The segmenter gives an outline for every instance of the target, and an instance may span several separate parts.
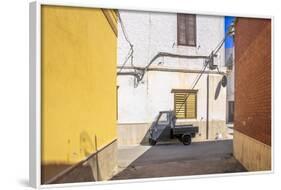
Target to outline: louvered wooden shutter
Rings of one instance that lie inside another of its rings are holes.
[[[196,94],[194,93],[189,93],[189,95],[186,102],[187,106],[186,104],[186,118],[195,118],[196,116]]]
[[[179,118],[186,118],[186,103],[184,102],[186,93],[175,93],[175,105],[176,117]]]
[[[179,118],[188,118],[188,119],[192,118],[196,118],[196,92],[182,93],[178,92],[174,94],[174,98],[176,117]],[[187,99],[185,98],[187,97]],[[185,100],[186,99],[186,102]]]

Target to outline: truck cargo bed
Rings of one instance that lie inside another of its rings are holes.
[[[198,133],[198,127],[191,125],[176,125],[173,130],[173,134],[176,135],[184,134],[188,133],[192,134],[190,133]]]

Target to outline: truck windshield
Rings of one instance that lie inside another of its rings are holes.
[[[158,124],[168,124],[168,114],[166,113],[161,113],[160,118],[159,116]]]

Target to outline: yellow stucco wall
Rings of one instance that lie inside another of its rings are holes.
[[[51,6],[43,6],[41,10],[41,38],[42,48],[41,53],[42,59],[41,63],[42,85],[42,154],[42,164],[57,163],[71,164],[76,163],[95,151],[113,141],[117,137],[116,124],[116,78],[117,38],[112,27],[116,27],[117,21],[109,22],[104,11],[100,9],[86,8]],[[95,135],[97,139],[95,142]],[[97,141],[97,148],[95,145]]]

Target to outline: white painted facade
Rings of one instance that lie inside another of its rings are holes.
[[[131,75],[118,75],[117,79],[118,91],[118,122],[119,128],[128,127],[119,130],[119,136],[131,136],[124,133],[134,133],[133,127],[143,127],[146,123],[146,128],[153,122],[159,111],[174,109],[174,94],[170,92],[173,89],[191,89],[194,82],[205,63],[204,59],[191,59],[172,57],[160,57],[153,62],[149,68],[161,69],[165,68],[170,69],[177,69],[181,72],[146,71],[142,81],[135,87],[135,78]],[[127,11],[119,11],[130,41],[134,45],[133,64],[137,67],[145,67],[158,52],[165,52],[183,55],[206,56],[210,55],[211,51],[215,49],[224,36],[224,17],[196,15],[196,47],[177,45],[177,14],[173,13],[159,13]],[[220,86],[220,81],[223,75],[215,70],[211,71],[208,67],[206,70],[210,74],[203,74],[197,85],[194,89],[198,90],[197,95],[197,119],[190,119],[178,120],[178,122],[183,122],[194,123],[194,125],[200,126],[199,139],[206,139],[207,95],[207,75],[209,75],[209,132],[213,138],[220,135],[224,136],[224,132],[226,115],[226,88]],[[120,67],[123,63],[129,50],[129,45],[125,39],[119,23],[118,30],[118,66]],[[218,53],[214,62],[218,65],[220,72],[225,72],[225,51],[223,46]],[[122,72],[134,71],[126,67],[131,66],[129,60]],[[216,97],[216,91],[219,92]]]
[[[226,106],[226,121],[228,124],[232,124],[233,122],[231,120],[229,115],[231,114],[230,111],[231,113],[229,106],[230,102],[234,102],[234,98],[235,88],[234,84],[235,80],[235,72],[234,68],[235,61],[234,48],[225,48],[225,53],[226,63],[227,63],[233,66],[230,66],[227,70],[227,86],[226,101],[227,99]]]

